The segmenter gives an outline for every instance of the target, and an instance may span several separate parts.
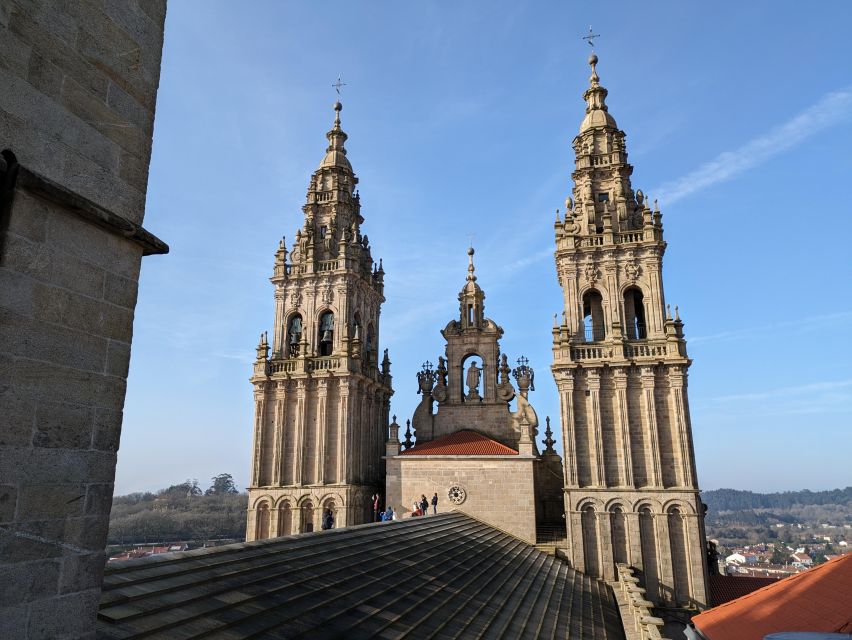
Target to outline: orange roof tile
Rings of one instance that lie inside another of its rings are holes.
[[[404,451],[399,455],[519,455],[517,451],[477,432],[470,430],[463,430],[417,445],[412,448]]]
[[[830,561],[805,572],[786,578],[698,615],[691,620],[694,625],[707,640],[762,640],[767,634],[785,631],[805,631],[835,633],[852,633],[852,555],[847,555]]]
[[[753,592],[777,581],[781,578],[767,577],[743,576],[711,575],[709,577],[710,597],[711,605],[715,607]]]

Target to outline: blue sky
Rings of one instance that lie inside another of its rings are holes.
[[[506,330],[502,346],[512,359],[524,353],[538,373],[532,404],[558,426],[558,400],[550,372],[552,315],[562,309],[552,256],[554,211],[570,192],[574,137],[583,115],[589,48],[580,38],[594,24],[601,81],[609,90],[609,108],[626,135],[634,187],[660,199],[668,245],[663,272],[668,302],[679,305],[692,359],[688,390],[701,488],[735,487],[760,491],[845,486],[852,483],[848,453],[852,448],[852,306],[849,191],[852,138],[852,48],[847,44],[852,4],[824,1],[818,11],[799,2],[648,3],[500,2],[224,2],[178,0],[169,4],[145,226],[171,245],[171,254],[143,261],[116,493],[155,489],[186,479],[230,472],[242,488],[248,479],[252,417],[250,371],[259,332],[271,329],[274,306],[269,278],[279,237],[296,233],[310,175],[323,156],[335,96],[330,84],[343,75],[343,120],[374,256],[384,258],[387,300],[382,311],[382,347],[389,347],[396,392],[391,412],[409,418],[417,403],[415,371],[444,350],[439,330],[457,313],[457,293],[465,281],[468,238],[474,236],[478,281],[486,291],[486,313]]]

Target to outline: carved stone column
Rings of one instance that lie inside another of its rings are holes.
[[[641,371],[642,401],[643,420],[648,450],[645,453],[650,471],[649,485],[656,487],[661,486],[660,451],[656,414],[656,407],[654,394],[655,388],[655,372],[653,366],[642,366]]]
[[[350,426],[349,423],[349,412],[350,404],[349,387],[347,383],[341,382],[339,389],[338,422],[337,467],[337,482],[344,485],[350,481],[351,475],[349,471],[350,455],[348,448]]]
[[[562,422],[562,433],[565,452],[565,482],[568,487],[578,488],[576,444],[574,410],[574,389],[575,381],[574,372],[570,370],[561,371],[559,385]]]
[[[613,379],[616,397],[616,427],[620,442],[619,452],[621,460],[620,472],[621,470],[620,485],[630,487],[634,486],[633,472],[627,392],[628,380],[626,369],[618,368],[613,371]]]
[[[593,482],[597,486],[606,486],[606,480],[604,450],[605,444],[603,440],[601,420],[600,401],[600,390],[601,386],[600,369],[588,369],[587,374],[587,384],[590,392],[587,414],[592,427],[593,438],[590,449],[594,454]]]
[[[316,424],[315,467],[315,477],[314,479],[317,484],[324,484],[326,448],[326,422],[328,395],[328,378],[321,378],[317,380],[317,403]]]

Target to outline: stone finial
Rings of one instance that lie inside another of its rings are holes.
[[[418,393],[427,396],[431,393],[434,386],[435,378],[435,373],[432,368],[433,364],[428,360],[423,363],[421,370],[417,373],[418,387]]]
[[[553,438],[553,433],[550,424],[550,417],[547,415],[546,420],[545,439],[542,441],[545,446],[544,454],[554,454],[556,453],[553,447],[555,441]]]
[[[475,269],[473,261],[473,257],[475,252],[473,247],[469,247],[467,253],[469,257],[468,273],[467,277],[467,281],[474,282],[476,281],[476,277],[474,273]]]
[[[666,320],[672,320],[671,309],[670,304],[666,304]]]
[[[390,375],[390,369],[391,361],[389,360],[388,349],[384,349],[382,364],[382,375],[386,377]],[[394,415],[394,422],[396,418]]]
[[[262,361],[268,359],[269,349],[268,341],[266,332],[261,332],[259,342],[256,349],[257,353],[257,360]]]
[[[679,315],[679,308],[676,304],[675,309],[675,321],[680,323],[681,319]]]
[[[397,416],[393,414],[392,419],[392,423],[388,427],[388,443],[393,444],[399,444],[399,439],[398,437],[400,426],[397,422]]]
[[[517,359],[518,366],[512,372],[513,377],[516,379],[519,391],[525,398],[530,390],[534,391],[534,370],[528,366],[529,361],[526,357],[522,356]]]
[[[406,419],[406,426],[405,439],[403,442],[403,447],[407,450],[414,446],[412,439],[411,427],[410,429],[411,421]]]

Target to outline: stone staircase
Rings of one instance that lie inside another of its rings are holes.
[[[152,637],[172,639],[211,638],[536,638],[579,637],[598,640],[624,640],[616,601],[609,586],[575,571],[556,557],[462,513],[456,513],[293,536],[117,563],[107,566],[98,621],[98,638],[108,639]]]

